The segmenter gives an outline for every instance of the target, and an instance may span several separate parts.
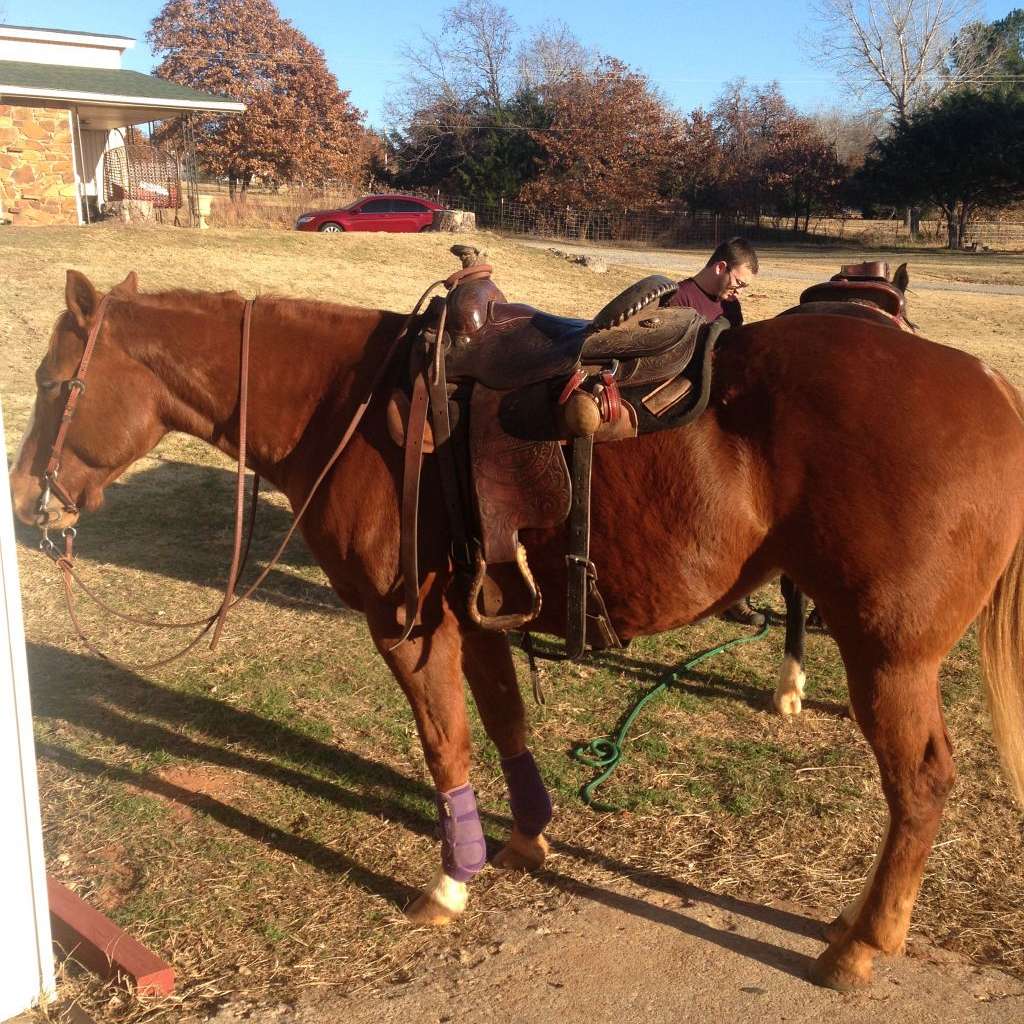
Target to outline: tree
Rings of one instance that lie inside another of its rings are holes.
[[[963,51],[981,54],[985,60],[985,74],[975,75],[971,80],[973,86],[980,91],[1009,92],[1024,95],[1024,9],[1015,9],[1003,18],[988,24],[977,22],[966,26],[963,32],[964,40]]]
[[[950,95],[895,126],[892,134],[877,141],[856,181],[863,193],[884,201],[932,204],[942,210],[946,220],[949,248],[960,249],[972,218],[982,209],[996,209],[1024,198],[1024,100],[1014,95],[961,91]]]
[[[862,165],[872,144],[887,129],[884,118],[880,111],[860,111],[852,112],[836,107],[817,111],[812,116],[822,137],[834,148],[836,157],[849,170],[856,170]]]
[[[592,73],[600,59],[597,54],[583,46],[564,22],[555,20],[546,22],[529,37],[520,47],[517,58],[520,87],[538,92],[545,88],[564,83],[574,75]]]
[[[401,92],[389,102],[388,113],[398,127],[390,135],[397,168],[393,180],[408,187],[425,185],[488,199],[498,197],[506,187],[516,192],[531,169],[535,149],[527,130],[537,125],[534,109],[517,84],[515,49],[517,26],[506,8],[481,0],[463,0],[443,13],[440,35],[424,34],[419,44],[402,50],[408,69]]]
[[[956,33],[975,19],[979,0],[818,0],[817,11],[826,31],[811,43],[816,60],[834,68],[858,98],[880,101],[898,123],[942,94],[968,83],[987,70],[993,60],[966,35]]]
[[[696,108],[682,121],[680,142],[673,151],[668,168],[668,186],[666,191],[670,198],[683,201],[692,216],[702,210],[718,210],[723,197],[720,186],[723,176],[723,151],[712,116],[701,108]]]
[[[541,169],[537,177],[522,189],[524,200],[580,207],[611,207],[636,210],[651,207],[662,197],[666,173],[681,138],[681,121],[656,94],[645,77],[614,58],[603,57],[593,74],[575,72],[567,80],[546,86],[541,94],[549,117],[549,128],[532,134],[540,150]]]
[[[244,115],[200,117],[195,124],[197,157],[205,170],[228,177],[232,198],[239,187],[243,194],[255,174],[273,181],[296,180],[319,184],[329,180],[360,178],[377,150],[375,139],[362,125],[362,114],[352,105],[327,67],[323,52],[281,16],[271,0],[169,0],[152,23],[146,38],[154,54],[162,58],[154,74],[180,84],[227,96],[248,104]]]

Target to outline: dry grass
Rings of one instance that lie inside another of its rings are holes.
[[[627,651],[548,671],[549,706],[534,710],[534,747],[557,804],[550,869],[536,877],[479,876],[465,921],[442,933],[407,928],[399,909],[438,862],[431,792],[408,706],[373,650],[361,619],[341,608],[305,550],[296,544],[259,599],[235,615],[219,653],[204,653],[157,673],[128,674],[89,657],[71,638],[51,566],[34,552],[31,531],[19,531],[48,868],[174,963],[180,980],[176,997],[155,1006],[66,968],[62,989],[102,1021],[197,1020],[225,1003],[280,1003],[310,985],[329,989],[333,1000],[415,975],[426,952],[455,956],[501,937],[503,912],[517,906],[552,912],[578,896],[577,882],[610,887],[629,874],[666,889],[683,882],[761,902],[784,898],[831,910],[859,889],[878,839],[883,812],[873,761],[855,727],[839,713],[846,696],[842,670],[830,639],[812,635],[808,649],[809,699],[801,720],[785,723],[766,712],[781,649],[781,635],[727,654],[673,689],[644,715],[606,795],[627,811],[599,816],[581,806],[576,792],[590,774],[565,754],[574,743],[608,731],[633,699],[667,666],[736,632],[718,621],[633,644]],[[0,263],[8,283],[2,298],[0,382],[11,450],[28,416],[34,367],[62,301],[64,267],[77,266],[106,287],[138,268],[144,290],[181,286],[267,290],[406,310],[427,284],[453,268],[447,237],[184,231],[103,227],[96,229],[7,229],[0,233]],[[1021,821],[1000,776],[982,708],[974,636],[967,636],[944,666],[943,689],[961,774],[921,892],[916,932],[987,963],[1024,972],[1024,869],[1020,866]],[[229,558],[232,475],[222,459],[188,439],[171,438],[110,491],[106,510],[85,523],[79,542],[84,568],[113,600],[174,615],[212,604]],[[932,338],[971,349],[1024,384],[1018,340],[1024,297],[923,292],[912,297],[914,314]],[[499,238],[483,238],[509,295],[567,314],[588,315],[641,274],[636,266],[615,266],[602,277]],[[803,284],[775,275],[796,267],[832,270],[831,256],[771,252],[746,307],[751,320],[791,305]],[[508,822],[497,759],[476,722],[474,772],[488,835],[499,843]],[[160,643],[87,612],[86,623],[102,645],[138,661],[156,656]],[[280,499],[269,497],[254,556],[265,559],[288,520]],[[1021,267],[972,256],[971,268],[1022,283]],[[955,278],[960,264],[935,258],[925,272]]]
[[[209,224],[217,228],[229,228],[292,229],[299,215],[307,211],[342,208],[355,201],[362,193],[357,190],[346,192],[326,192],[294,188],[282,193],[249,193],[232,201],[223,188],[215,193],[205,184],[200,191],[214,196]]]

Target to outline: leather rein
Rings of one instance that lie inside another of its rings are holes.
[[[447,279],[434,282],[422,295],[389,346],[369,386],[342,435],[340,441],[318,475],[275,553],[254,581],[240,595],[236,594],[237,581],[247,560],[254,529],[259,491],[259,474],[254,474],[248,532],[243,551],[242,537],[245,514],[244,509],[251,327],[256,299],[245,301],[241,330],[238,452],[233,550],[224,595],[215,611],[201,618],[177,622],[127,614],[105,603],[82,579],[75,566],[74,541],[78,531],[72,526],[62,530],[62,547],[49,536],[49,525],[55,518],[49,502],[55,495],[66,513],[77,514],[80,509],[59,481],[62,457],[72,419],[85,390],[88,370],[112,296],[108,293],[99,302],[76,375],[65,384],[68,392],[60,424],[42,479],[43,488],[37,506],[37,514],[46,517],[39,549],[51,558],[60,571],[68,614],[80,639],[92,653],[126,670],[146,670],[164,667],[194,649],[212,628],[211,649],[216,649],[229,611],[253,595],[278,563],[322,483],[349,444],[401,345],[428,296],[441,284],[450,289],[460,278],[460,271]],[[128,664],[98,649],[83,631],[74,606],[73,583],[77,583],[90,599],[109,614],[136,625],[173,630],[201,627],[199,633],[177,652],[156,662]]]

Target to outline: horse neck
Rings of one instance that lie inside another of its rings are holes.
[[[247,465],[280,487],[296,451],[331,442],[330,429],[339,437],[368,384],[366,352],[381,346],[401,328],[403,316],[385,311],[274,298],[257,301],[251,321],[247,413]],[[165,428],[202,439],[235,459],[238,453],[241,346],[244,300],[235,295],[192,294],[169,301],[170,296],[142,297],[133,317],[125,349],[157,376],[167,391],[163,414]],[[321,418],[334,424],[322,432],[315,428]]]

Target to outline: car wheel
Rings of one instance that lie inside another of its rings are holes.
[[[433,223],[427,224],[421,227],[419,230],[421,233],[431,231],[433,227]]]
[[[322,224],[318,230],[321,232],[341,232],[345,229],[340,225],[334,222],[327,222]]]

